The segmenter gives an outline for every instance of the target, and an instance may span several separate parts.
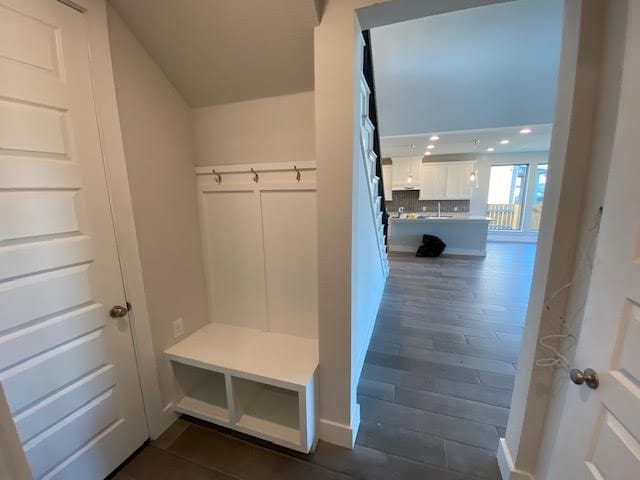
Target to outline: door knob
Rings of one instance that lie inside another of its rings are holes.
[[[121,318],[126,316],[128,312],[128,308],[123,306],[117,305],[113,306],[110,310],[110,316],[113,318]]]
[[[572,369],[569,374],[571,380],[574,384],[578,385],[587,384],[585,385],[592,389],[597,389],[599,385],[599,379],[597,374],[592,368],[586,368],[583,373],[580,369]]]

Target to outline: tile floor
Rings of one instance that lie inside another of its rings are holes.
[[[355,449],[349,450],[321,442],[313,455],[302,455],[187,417],[180,419],[163,436],[143,448],[113,476],[116,480],[275,479],[360,479],[495,480],[500,478],[495,457],[499,437],[504,435],[513,385],[535,254],[535,245],[524,244],[490,243],[487,258],[449,257],[418,259],[410,255],[398,254],[391,255],[391,271],[359,387],[362,422]]]

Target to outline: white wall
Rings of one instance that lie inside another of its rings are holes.
[[[208,321],[207,305],[193,166],[194,156],[188,106],[150,57],[115,11],[109,6],[108,13],[110,42],[115,84],[132,200],[154,347],[156,353],[161,394],[164,406],[171,400],[170,376],[161,352],[173,344],[172,321],[180,316],[184,319],[185,335],[190,334]]]
[[[196,165],[231,164],[243,164],[261,162],[310,161],[315,160],[314,91],[193,109],[191,113],[194,133]]]
[[[354,93],[358,87],[356,34],[360,35],[354,12],[356,7],[372,3],[374,0],[327,0],[322,21],[315,30],[314,45],[316,146],[315,150],[317,166],[319,310],[320,404],[320,438],[349,447],[355,439],[359,420],[353,391],[352,338],[351,313],[352,305],[351,276],[353,175],[355,156],[359,141],[359,113],[355,110]]]
[[[353,177],[352,224],[352,257],[351,261],[352,289],[351,329],[352,343],[352,395],[355,399],[358,382],[375,324],[386,280],[385,267],[382,262],[378,245],[378,229],[372,214],[372,200],[370,190],[370,184],[361,149],[357,149],[355,153],[356,160],[354,164]],[[357,102],[362,96],[357,96]]]

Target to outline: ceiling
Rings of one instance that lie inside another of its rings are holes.
[[[194,107],[218,104],[313,90],[313,28],[318,24],[320,13],[319,0],[109,0],[113,6],[188,103]]]
[[[469,8],[505,2],[514,0],[457,0],[437,1],[413,0],[395,0],[391,1],[380,1],[357,9],[358,19],[362,29],[369,29],[377,27],[433,15]]]
[[[531,124],[547,124],[552,122],[561,42],[563,7],[563,0],[519,0],[473,8],[421,18],[372,29],[371,34],[380,134],[384,136],[408,135],[434,131],[463,131]]]
[[[432,156],[441,155],[472,153],[494,154],[520,152],[543,151],[549,150],[552,127],[551,123],[541,125],[527,125],[490,129],[461,131],[457,132],[431,132],[426,134],[390,137],[381,137],[381,152],[383,157],[421,156],[430,151]],[[519,133],[525,128],[530,129],[531,133],[525,134]],[[438,140],[431,141],[430,138],[434,135],[439,136]],[[474,140],[479,140],[476,151]],[[509,144],[500,144],[504,140],[508,140]],[[487,148],[494,148],[494,152],[488,152]],[[433,149],[428,149],[427,145],[433,145]]]

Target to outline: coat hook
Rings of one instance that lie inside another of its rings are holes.
[[[215,171],[217,170],[213,169],[212,170],[212,174],[216,177],[215,179],[216,183],[220,184],[222,180],[222,178],[220,174]]]
[[[252,168],[250,169],[254,176],[253,177],[253,181],[256,183],[258,183],[259,179],[259,175],[258,174],[254,169],[255,168]]]
[[[301,174],[300,170],[298,170],[296,165],[294,165],[293,169],[296,173],[296,179],[299,183],[301,180]]]

